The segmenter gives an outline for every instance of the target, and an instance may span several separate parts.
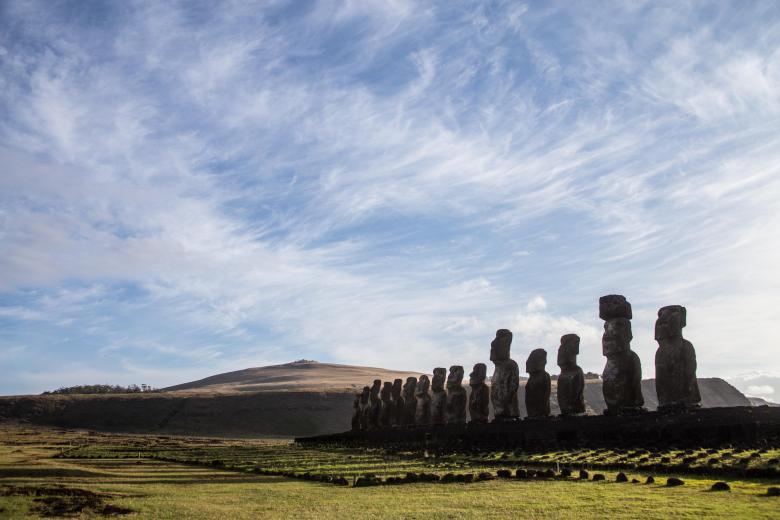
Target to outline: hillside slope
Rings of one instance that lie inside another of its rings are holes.
[[[289,364],[249,369],[217,375],[197,381],[171,387],[160,393],[111,395],[55,395],[0,397],[0,419],[25,421],[35,424],[125,432],[242,437],[288,437],[340,432],[349,428],[353,399],[356,392],[377,377],[385,381],[420,374],[373,368],[310,362],[295,362]],[[704,407],[750,406],[749,400],[733,386],[718,377],[699,380]],[[604,407],[600,380],[588,380],[584,394],[589,413],[601,413]],[[643,391],[648,409],[655,409],[655,380],[643,380]],[[519,393],[520,409],[524,415],[524,388],[522,384]],[[558,413],[554,387],[551,401],[553,413]]]
[[[357,392],[374,380],[392,381],[397,378],[404,380],[410,376],[418,377],[420,373],[390,370],[379,368],[321,363],[314,361],[302,360],[285,364],[262,367],[257,367],[215,375],[199,380],[177,385],[163,389],[167,392],[188,393],[206,393],[223,394],[276,391],[338,391]]]

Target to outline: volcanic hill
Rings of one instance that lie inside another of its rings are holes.
[[[233,437],[290,437],[340,432],[349,428],[354,396],[365,385],[378,378],[384,381],[421,375],[419,373],[300,360],[292,363],[234,371],[167,388],[160,392],[136,394],[12,396],[0,398],[0,419],[23,421],[36,424],[107,431]],[[704,406],[750,406],[750,401],[733,386],[720,378],[704,378],[699,381]],[[604,408],[600,380],[587,380],[585,392],[586,403],[589,413],[601,413]],[[643,380],[643,391],[648,409],[655,409],[655,380]],[[521,413],[523,413],[524,388],[522,381],[519,393]],[[553,387],[552,409],[555,414],[558,410]]]

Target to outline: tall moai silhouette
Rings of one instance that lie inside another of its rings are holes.
[[[431,383],[431,423],[435,425],[445,424],[446,420],[446,412],[445,414],[447,396],[445,391],[446,369],[442,367],[438,367],[433,369],[433,377]]]
[[[580,337],[575,334],[567,334],[561,337],[557,358],[557,363],[560,368],[560,372],[557,382],[557,398],[560,410],[562,416],[568,416],[582,414],[586,412],[584,397],[584,375],[582,369],[577,364],[577,356],[579,352]]]
[[[550,413],[551,378],[545,369],[547,360],[547,352],[543,349],[539,348],[532,351],[529,356],[526,363],[526,371],[530,375],[525,387],[525,401],[528,417],[533,418],[548,417]]]
[[[483,363],[476,363],[470,375],[469,385],[471,388],[471,392],[469,396],[469,411],[471,423],[487,423],[489,416],[489,406],[490,400],[489,389],[485,382],[487,375],[487,366]]]
[[[682,329],[686,326],[687,312],[685,307],[678,305],[673,305],[660,308],[655,326],[655,338],[659,345],[655,355],[656,381],[656,387],[659,411],[686,409],[699,407],[701,399],[696,375],[697,365],[695,349],[691,343],[683,338]]]
[[[393,380],[392,389],[392,419],[391,417],[392,426],[398,426],[402,425],[403,420],[404,402],[402,394],[402,379],[397,379]]]
[[[510,358],[510,352],[512,340],[512,333],[507,329],[499,329],[496,333],[496,337],[491,343],[490,360],[495,364],[495,370],[492,378],[490,395],[494,410],[494,422],[506,422],[519,420],[519,406],[517,396],[519,384],[519,369],[517,363]]]
[[[412,376],[406,378],[406,381],[403,386],[403,414],[401,424],[404,426],[415,426],[415,416],[417,408],[417,400],[416,396],[417,378]]]
[[[415,424],[419,426],[426,426],[431,424],[431,397],[429,393],[430,381],[427,375],[421,375],[417,383],[415,393],[416,401],[415,420]]]
[[[602,342],[603,355],[608,358],[602,375],[603,385],[603,395],[607,408],[604,414],[615,415],[636,413],[643,410],[644,400],[641,387],[641,362],[637,354],[631,350],[630,343],[633,338],[631,326],[632,310],[630,304],[623,295],[609,295],[599,298],[599,314],[601,319],[605,321]]]
[[[463,366],[455,365],[450,367],[449,375],[447,381],[446,416],[446,422],[450,424],[466,423],[467,393],[462,384],[464,373]]]

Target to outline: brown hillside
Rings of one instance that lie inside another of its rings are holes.
[[[392,381],[397,378],[404,380],[410,376],[419,377],[419,372],[396,371],[379,368],[321,363],[314,361],[301,360],[285,364],[263,367],[258,367],[220,374],[199,380],[165,388],[165,392],[188,393],[203,393],[224,394],[275,391],[313,391],[317,392],[328,391],[357,392],[374,380]]]
[[[55,395],[0,397],[0,419],[25,421],[35,424],[85,428],[107,431],[239,437],[288,437],[340,432],[349,428],[354,393],[377,377],[385,381],[420,374],[376,368],[309,362],[295,362],[282,365],[254,368],[217,375],[197,381],[171,387],[160,393],[100,395]],[[698,379],[704,407],[750,406],[748,399],[735,388],[721,378]],[[585,397],[588,413],[601,413],[604,407],[600,380],[589,380],[586,385]],[[644,380],[643,389],[647,408],[655,409],[655,380]],[[519,393],[521,413],[524,413],[524,387],[522,383]],[[551,402],[553,413],[558,411],[554,387]]]

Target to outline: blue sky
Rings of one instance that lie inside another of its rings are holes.
[[[580,364],[587,370],[602,371],[597,297],[615,291],[634,303],[634,348],[642,359],[645,377],[653,377],[655,310],[666,304],[688,307],[687,337],[697,347],[700,376],[725,376],[753,394],[780,400],[780,360],[775,342],[780,321],[780,11],[778,2],[422,2],[361,0],[344,2],[1,2],[0,16],[0,394],[35,392],[76,383],[145,383],[160,387],[234,369],[286,362],[297,358],[413,370],[486,361],[496,328],[514,330],[513,356],[521,362],[534,347],[555,351],[560,335],[575,332],[582,337]]]

